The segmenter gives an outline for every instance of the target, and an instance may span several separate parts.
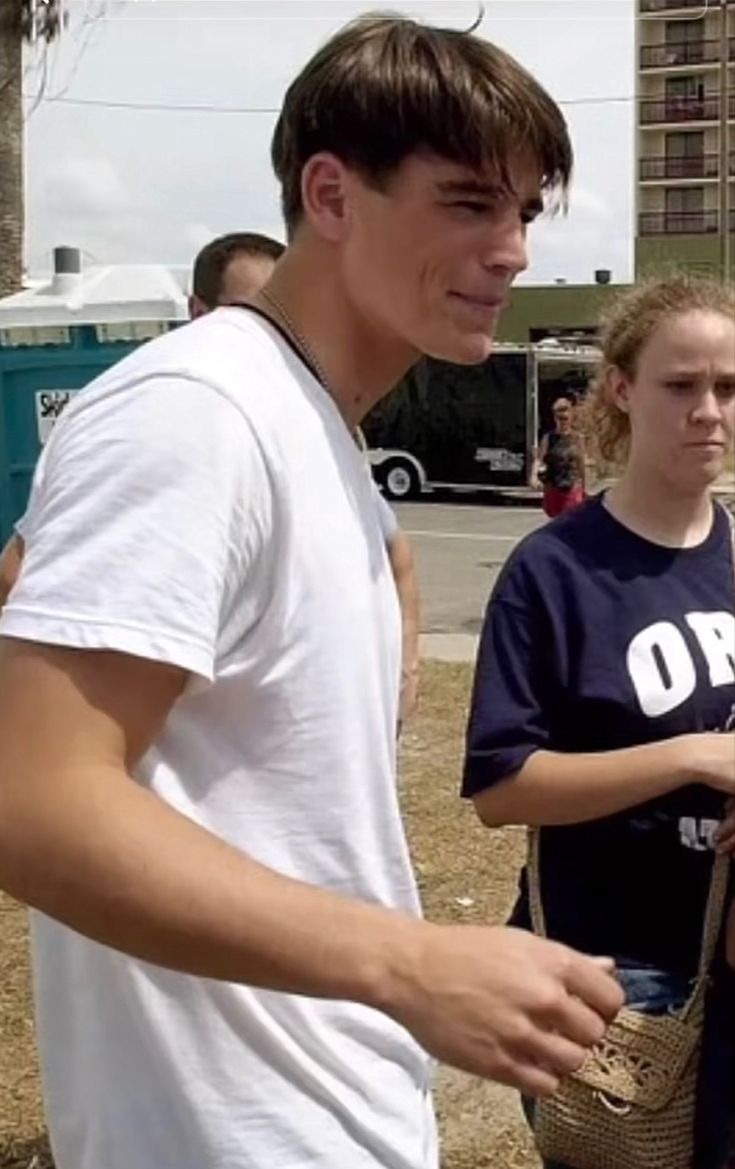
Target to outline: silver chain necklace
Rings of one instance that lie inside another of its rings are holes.
[[[269,290],[261,289],[260,296],[275,312],[294,342],[302,357],[306,359],[307,366],[311,367],[323,389],[332,397],[333,397],[324,369],[314,353],[311,347],[293,321],[290,315],[278,299]]]

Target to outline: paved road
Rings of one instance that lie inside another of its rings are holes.
[[[488,595],[504,561],[519,539],[545,521],[539,508],[501,507],[459,502],[432,502],[402,503],[396,509],[400,524],[411,540],[423,598],[422,632],[426,635],[425,644],[431,646],[438,656],[456,659],[472,656]]]

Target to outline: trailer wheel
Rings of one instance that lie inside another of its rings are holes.
[[[420,480],[415,468],[407,459],[396,458],[390,460],[380,467],[380,480],[385,497],[394,501],[407,500],[418,495],[420,491]]]

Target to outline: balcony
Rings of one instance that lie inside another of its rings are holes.
[[[719,155],[715,153],[687,156],[660,156],[642,157],[639,161],[639,176],[641,181],[651,181],[673,179],[688,179],[717,178],[719,174]]]
[[[718,94],[704,97],[690,96],[675,96],[659,99],[641,99],[640,104],[640,123],[644,125],[663,123],[681,123],[711,121],[715,122],[719,120],[720,110],[720,100]],[[735,96],[730,96],[729,117],[735,116]]]
[[[672,68],[680,66],[694,66],[719,63],[721,58],[721,43],[719,39],[703,39],[671,44],[641,45],[640,60],[641,69]],[[735,37],[729,37],[728,42],[728,59],[735,62]]]
[[[640,236],[685,235],[717,234],[719,229],[719,213],[715,210],[710,211],[684,212],[675,211],[647,212],[640,213],[638,219],[638,232]],[[735,230],[735,212],[730,212],[730,231]]]
[[[706,0],[640,0],[640,12],[644,14],[666,12],[679,9],[698,9],[701,11],[706,5]],[[732,1],[728,0],[728,4]]]

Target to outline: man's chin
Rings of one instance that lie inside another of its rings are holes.
[[[457,335],[436,340],[430,349],[426,350],[426,355],[449,363],[472,366],[484,363],[491,355],[496,343],[496,337],[492,335],[473,333],[474,334]]]

